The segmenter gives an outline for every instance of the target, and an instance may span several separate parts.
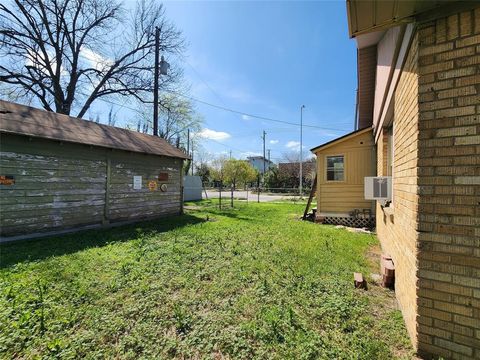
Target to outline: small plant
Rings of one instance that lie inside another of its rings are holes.
[[[191,317],[184,308],[177,304],[175,304],[173,310],[173,317],[175,324],[176,331],[179,335],[180,334],[186,335],[191,329]]]

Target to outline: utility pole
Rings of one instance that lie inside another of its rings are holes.
[[[262,179],[263,183],[264,183],[266,168],[265,145],[266,133],[267,132],[263,131],[262,140],[263,138],[263,170]]]
[[[190,156],[190,131],[191,130],[187,129],[187,147],[186,152],[187,156]],[[190,162],[189,166],[192,167],[193,167],[193,156],[190,160]],[[187,167],[187,171],[186,175],[188,175],[189,170]]]
[[[154,98],[153,103],[154,101],[153,118],[153,135],[158,137],[158,99],[159,77],[159,54],[160,48],[159,44],[160,34],[160,29],[156,26],[155,39],[155,57],[154,80]]]
[[[194,147],[193,138],[191,141],[191,174],[193,177],[194,173]]]
[[[232,157],[232,150],[230,150],[229,153],[229,158],[231,161]]]
[[[302,196],[303,188],[303,109],[305,108],[305,104],[301,106],[300,128],[300,172],[299,177],[300,175],[299,184],[299,189],[300,197]]]

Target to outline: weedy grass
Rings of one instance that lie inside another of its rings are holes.
[[[106,358],[305,359],[373,359],[410,358],[413,354],[401,316],[395,308],[392,293],[379,288],[366,291],[353,288],[353,271],[370,274],[372,265],[365,255],[378,242],[372,235],[351,233],[345,230],[298,221],[304,205],[285,203],[236,203],[234,209],[218,210],[213,202],[205,201],[194,205],[185,215],[129,226],[81,233],[2,246],[0,276],[0,357],[5,358],[85,358],[89,359]]]

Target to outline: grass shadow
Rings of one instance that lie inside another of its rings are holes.
[[[0,245],[0,269],[9,267],[16,264],[28,261],[35,261],[51,257],[70,254],[90,248],[96,247],[100,247],[117,242],[124,242],[136,239],[141,233],[165,232],[189,225],[197,224],[206,220],[193,215],[186,214],[179,216],[167,217],[155,220],[150,220],[132,224],[109,228],[87,230],[65,235],[55,236],[9,243]]]

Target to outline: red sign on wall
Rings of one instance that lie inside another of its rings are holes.
[[[166,173],[162,172],[163,173],[159,173],[158,177],[158,181],[168,181],[169,175],[170,174]]]

